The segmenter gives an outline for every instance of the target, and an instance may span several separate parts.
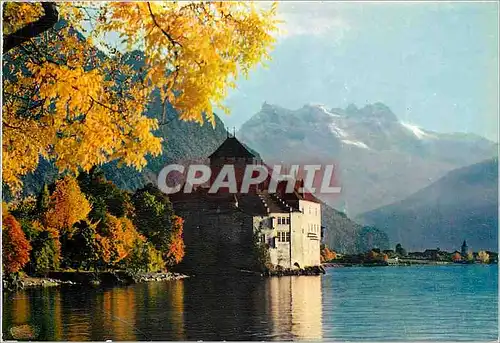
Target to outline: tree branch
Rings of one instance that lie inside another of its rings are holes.
[[[150,2],[147,2],[148,7],[150,15],[156,27],[161,30],[161,31],[167,38],[171,44],[175,47],[175,45],[182,47],[182,44],[181,44],[177,41],[173,39],[173,37],[160,26],[156,19],[155,15],[153,14]]]
[[[14,48],[29,40],[50,29],[56,24],[59,18],[59,14],[56,7],[56,3],[50,2],[42,2],[41,4],[44,10],[44,15],[34,22],[28,24],[15,32],[8,35],[4,37],[3,42],[3,54]]]

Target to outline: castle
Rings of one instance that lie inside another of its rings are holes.
[[[321,215],[321,204],[311,193],[299,192],[304,181],[296,181],[293,193],[285,193],[286,182],[280,181],[275,192],[269,193],[267,189],[268,181],[256,185],[245,194],[221,191],[214,193],[208,193],[209,186],[200,186],[190,193],[176,193],[171,196],[172,203],[177,214],[184,218],[184,232],[185,254],[181,267],[192,272],[199,272],[215,270],[255,270],[255,257],[253,253],[256,239],[268,249],[270,262],[275,267],[280,266],[285,269],[297,269],[320,265]],[[209,156],[211,170],[216,172],[225,164],[232,164],[237,171],[250,164],[264,164],[261,160],[251,152],[233,136],[229,136],[214,153]],[[237,173],[236,181],[240,184],[242,173]]]

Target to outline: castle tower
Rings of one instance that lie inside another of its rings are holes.
[[[209,156],[210,162],[210,168],[212,172],[210,183],[212,185],[222,169],[224,165],[233,165],[235,170],[235,175],[238,191],[240,190],[246,166],[254,164],[260,164],[261,162],[260,158],[251,153],[233,134],[233,137],[229,133],[227,138],[216,150],[216,151]],[[220,192],[228,192],[229,188],[222,189],[221,187]]]
[[[468,253],[468,247],[466,242],[464,239],[464,241],[461,248],[461,253],[462,257],[467,257]]]

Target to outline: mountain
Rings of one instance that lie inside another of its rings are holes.
[[[322,202],[321,208],[322,226],[325,227],[323,241],[328,247],[339,253],[360,253],[368,251],[374,248],[389,249],[389,240],[384,231],[371,227],[364,227],[348,218],[345,213],[336,210]]]
[[[385,231],[393,243],[401,243],[407,250],[419,250],[438,247],[442,249],[450,250],[459,249],[464,239],[474,251],[483,250],[498,251],[498,159],[494,158],[476,164],[451,171],[439,180],[403,200],[360,215],[357,219],[366,224],[373,225]]]
[[[385,104],[377,103],[358,108],[353,104],[344,109],[328,109],[320,105],[306,105],[296,110],[292,110],[264,103],[260,111],[243,124],[238,134],[241,140],[259,151],[265,160],[285,161],[291,164],[304,163],[335,164],[338,178],[342,187],[342,194],[335,199],[322,198],[330,205],[336,208],[348,209],[349,215],[356,215],[402,199],[430,184],[448,172],[456,168],[472,164],[496,155],[497,144],[476,135],[456,133],[446,134],[429,131],[398,120],[397,116]]]

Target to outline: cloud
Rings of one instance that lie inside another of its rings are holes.
[[[280,36],[285,38],[288,37],[301,35],[322,36],[327,37],[334,41],[340,42],[345,36],[350,29],[348,22],[339,14],[339,4],[334,2],[280,2],[278,5],[278,19],[285,21],[280,26],[281,31]]]

